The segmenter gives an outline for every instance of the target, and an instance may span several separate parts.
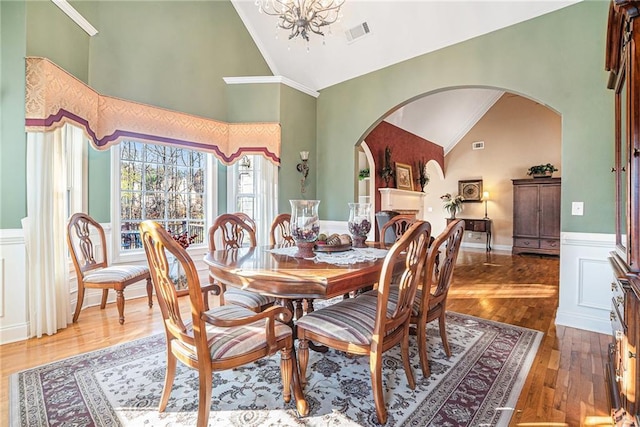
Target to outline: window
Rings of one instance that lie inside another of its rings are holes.
[[[277,198],[277,167],[260,155],[245,156],[227,168],[228,179],[228,213],[244,212],[256,221],[256,229],[257,241],[259,245],[268,244],[269,240],[268,234],[271,223],[277,214],[278,203]]]
[[[192,245],[205,243],[207,206],[209,202],[205,193],[209,155],[201,152],[175,147],[149,144],[132,141],[126,141],[119,144],[119,164],[120,176],[119,185],[120,215],[120,252],[142,249],[142,243],[139,236],[139,225],[141,221],[151,219],[160,223],[174,235],[183,234],[193,238]]]

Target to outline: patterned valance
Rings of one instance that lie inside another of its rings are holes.
[[[280,165],[280,151],[281,131],[279,123],[227,123],[120,99],[100,94],[46,58],[28,57],[26,61],[26,131],[31,132],[46,132],[68,123],[82,127],[96,148],[103,150],[123,140],[134,140],[158,144],[175,145],[212,153],[225,164],[230,164],[247,154],[259,154],[276,164]]]

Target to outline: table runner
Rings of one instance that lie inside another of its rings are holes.
[[[350,248],[352,249],[340,252],[316,252],[314,257],[310,258],[305,258],[319,262],[323,262],[335,265],[346,265],[364,262],[370,262],[385,257],[388,251],[387,249],[367,248]],[[269,252],[280,255],[295,256],[298,248],[294,246],[288,247],[274,248],[269,250]]]

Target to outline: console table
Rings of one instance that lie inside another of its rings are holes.
[[[481,219],[459,218],[465,220],[465,231],[469,231],[476,232],[486,233],[486,251],[489,252],[491,251],[491,234],[492,224],[491,219]],[[447,225],[456,219],[447,218]]]

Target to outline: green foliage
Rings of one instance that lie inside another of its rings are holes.
[[[527,175],[540,175],[549,173],[547,174],[551,175],[554,172],[558,170],[555,166],[549,163],[545,164],[542,164],[530,167],[527,173]]]

